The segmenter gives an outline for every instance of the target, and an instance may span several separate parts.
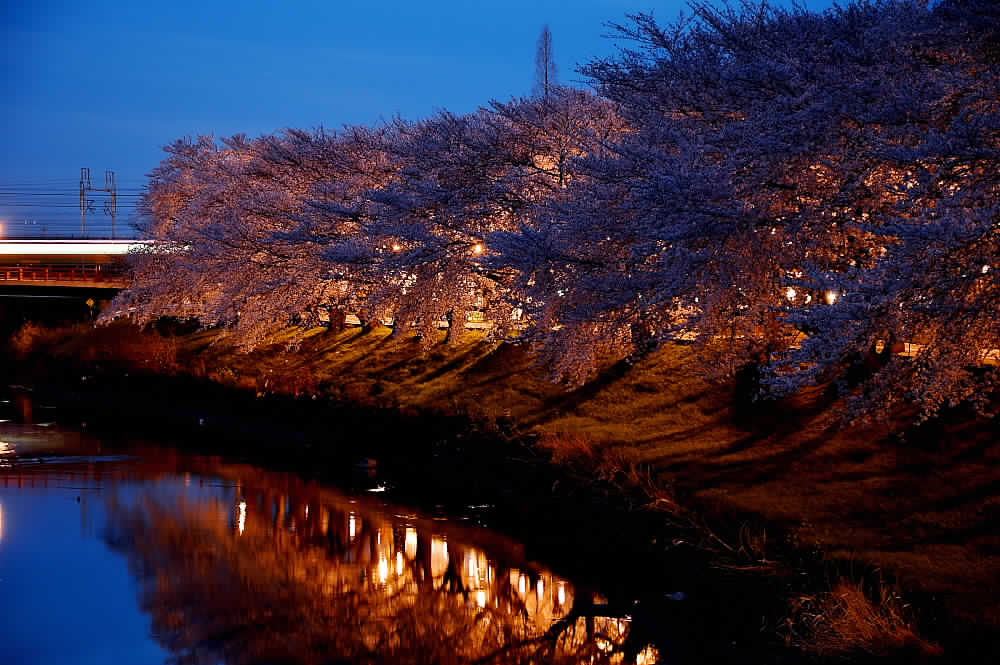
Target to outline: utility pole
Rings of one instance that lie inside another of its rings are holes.
[[[80,171],[80,203],[81,225],[81,235],[86,236],[86,212],[93,209],[93,200],[87,200],[86,195],[87,191],[100,191],[110,194],[110,200],[104,201],[104,214],[111,216],[111,238],[115,238],[117,210],[117,191],[114,171],[106,170],[105,175],[105,183],[103,189],[92,186],[90,178],[90,168],[82,167]]]

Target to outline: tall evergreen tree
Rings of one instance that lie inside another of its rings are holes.
[[[536,73],[535,94],[540,97],[547,98],[558,84],[556,64],[554,60],[552,44],[552,36],[547,24],[543,26],[537,42],[536,53]]]

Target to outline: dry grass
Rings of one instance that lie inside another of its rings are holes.
[[[815,596],[801,596],[793,600],[786,635],[789,643],[806,652],[827,660],[857,661],[874,659],[903,658],[908,662],[921,662],[941,655],[941,648],[921,638],[915,631],[909,618],[911,614],[893,589],[879,582],[870,595],[861,584],[839,581],[830,592]]]
[[[57,357],[72,357],[78,364],[115,368],[140,368],[161,373],[175,374],[182,369],[178,362],[181,344],[177,338],[164,337],[153,332],[138,332],[121,324],[97,328],[85,323],[52,329],[30,322],[20,328],[11,338],[10,346],[20,358],[24,358],[35,352],[51,354]]]
[[[47,346],[50,342],[49,338],[54,332],[39,324],[32,322],[27,322],[18,329],[10,339],[10,347],[19,357],[23,358],[28,355],[31,351],[37,347]]]
[[[538,442],[540,447],[550,452],[553,462],[563,465],[581,465],[587,468],[594,468],[599,462],[599,451],[596,445],[588,438],[578,433],[557,433],[543,435]]]
[[[542,434],[537,443],[539,448],[548,452],[553,462],[561,466],[578,470],[587,476],[616,486],[627,494],[635,495],[651,505],[657,505],[662,511],[671,506],[678,515],[681,509],[669,492],[669,488],[655,478],[651,465],[642,461],[639,449],[626,445],[601,447],[579,433]]]
[[[766,526],[745,522],[740,527],[738,534],[738,553],[742,558],[765,565],[772,563],[768,557],[768,543]]]

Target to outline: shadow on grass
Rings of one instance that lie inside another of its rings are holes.
[[[433,381],[453,372],[458,372],[461,367],[470,364],[471,359],[483,354],[483,348],[477,344],[456,356],[444,364],[424,374],[417,376],[421,382],[428,382]]]

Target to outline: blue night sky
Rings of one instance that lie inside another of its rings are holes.
[[[372,124],[396,114],[414,120],[442,108],[464,113],[490,101],[528,94],[533,84],[535,44],[543,23],[550,26],[561,82],[583,84],[575,70],[578,64],[615,51],[604,22],[625,20],[625,14],[652,10],[664,24],[676,18],[684,3],[678,0],[529,0],[442,2],[327,0],[214,2],[181,0],[164,3],[105,0],[15,0],[2,4],[2,41],[0,189],[0,218],[13,236],[28,217],[52,234],[78,227],[79,167],[91,167],[93,184],[101,186],[105,169],[117,171],[121,219],[127,219],[145,174],[159,162],[161,146],[183,135],[246,133],[253,136],[283,128]],[[812,0],[805,5],[818,9],[831,3]]]

